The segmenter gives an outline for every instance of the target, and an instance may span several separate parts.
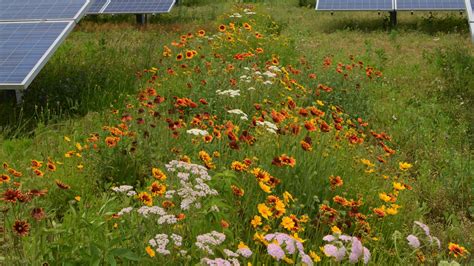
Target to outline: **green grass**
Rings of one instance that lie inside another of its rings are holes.
[[[426,13],[399,13],[399,26],[391,30],[387,15],[368,12],[330,14],[299,6],[308,4],[296,1],[254,1],[259,11],[272,15],[263,28],[274,34],[279,34],[280,43],[271,43],[265,48],[279,55],[282,62],[301,68],[297,60],[303,56],[314,68],[320,81],[335,88],[335,92],[323,100],[343,106],[345,112],[368,121],[372,129],[388,132],[392,137],[397,160],[415,164],[409,177],[413,190],[401,199],[402,208],[394,221],[373,223],[383,244],[370,244],[375,264],[404,264],[417,262],[410,259],[401,261],[396,258],[391,236],[393,231],[410,232],[414,220],[424,220],[442,241],[444,250],[450,241],[460,243],[472,252],[474,248],[474,224],[472,141],[473,137],[474,53],[465,17],[455,13],[435,13],[432,18]],[[137,72],[162,64],[162,47],[183,34],[201,29],[211,32],[217,27],[216,21],[227,21],[223,14],[233,8],[232,0],[223,4],[188,0],[168,14],[152,17],[146,27],[137,27],[132,16],[85,18],[58,50],[27,91],[23,105],[14,107],[13,96],[0,91],[0,162],[5,160],[19,169],[27,168],[31,159],[53,157],[60,161],[75,142],[83,142],[88,135],[115,121],[110,109],[125,110],[123,102],[132,102],[139,88],[147,85],[136,77]],[[8,259],[16,263],[34,263],[43,261],[90,264],[115,260],[120,264],[133,264],[146,239],[157,233],[138,216],[120,222],[120,232],[112,231],[112,223],[103,218],[129,205],[104,191],[114,182],[134,185],[147,183],[145,174],[150,167],[164,164],[176,157],[168,151],[176,145],[166,129],[151,130],[151,138],[138,144],[143,149],[133,156],[119,152],[103,153],[83,159],[87,170],[80,172],[64,167],[53,175],[74,188],[67,191],[52,189],[42,206],[47,210],[50,218],[35,226],[45,228]],[[294,208],[295,214],[314,213],[320,200],[329,200],[334,194],[321,184],[332,174],[355,178],[345,180],[348,198],[355,198],[358,193],[369,196],[367,203],[376,202],[379,188],[389,189],[378,180],[365,181],[363,169],[353,170],[353,157],[367,156],[366,152],[346,147],[333,153],[331,159],[321,159],[327,150],[319,149],[311,157],[299,150],[299,139],[280,139],[276,146],[274,140],[262,138],[254,147],[235,152],[223,146],[186,145],[180,146],[181,154],[189,154],[195,162],[200,149],[219,151],[225,157],[242,159],[247,156],[256,156],[264,169],[270,169],[272,158],[286,152],[301,158],[294,169],[272,169],[272,174],[283,179],[284,188],[298,197],[304,206]],[[257,188],[240,174],[224,172],[230,162],[215,158],[219,166],[215,174],[216,184],[223,192],[230,181],[246,188],[246,195],[257,195],[242,199],[242,205],[253,207],[234,210],[235,206],[227,206],[231,193],[227,192],[217,204],[230,213],[239,212],[238,217],[252,217],[256,211],[252,205],[264,199]],[[380,82],[347,81],[325,73],[321,65],[325,57],[332,56],[334,63],[348,62],[351,55],[384,72]],[[262,102],[264,97],[280,96],[251,94],[248,99],[236,101],[224,100],[204,92],[205,97],[221,116],[225,107],[239,108],[250,114],[253,108],[248,102]],[[184,89],[187,82],[200,82],[191,78],[165,83],[164,93],[168,99],[175,95],[181,97],[200,97],[201,92]],[[236,221],[231,221],[236,239],[250,239],[252,234]],[[308,229],[308,237],[317,251],[323,229]],[[222,87],[222,77],[215,73],[207,80],[210,88]],[[332,145],[331,139],[317,136],[320,147]],[[202,233],[198,228],[209,228],[213,226],[196,223],[191,235]],[[7,251],[20,244],[6,241],[2,250]],[[145,226],[136,236],[129,233],[138,224]],[[215,223],[226,217],[206,216]],[[72,138],[73,144],[63,142],[63,135]],[[141,264],[151,263],[151,259],[140,257]],[[196,262],[195,252],[185,262]],[[75,195],[82,195],[80,203],[73,200]],[[43,184],[35,179],[28,185]],[[362,84],[361,89],[354,89],[357,82]],[[255,262],[269,258],[258,257]]]

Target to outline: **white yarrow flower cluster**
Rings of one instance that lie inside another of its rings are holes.
[[[262,121],[258,121],[256,122],[257,126],[261,126],[265,128],[268,132],[275,134],[278,129],[278,127],[274,124],[270,122],[266,121],[260,122]]]
[[[157,222],[157,223],[161,225],[164,224],[174,224],[178,222],[178,220],[175,215],[169,214],[162,208],[158,206],[150,206],[152,207],[146,206],[141,206],[137,211],[139,214],[146,218],[148,218],[150,214],[159,216]]]
[[[123,185],[118,187],[112,187],[111,190],[115,191],[113,192],[122,193],[126,193],[133,189],[133,186],[127,185]]]
[[[117,213],[117,215],[121,216],[125,214],[130,213],[133,209],[133,207],[127,207],[125,208],[124,208]]]
[[[234,90],[228,89],[230,90],[223,90],[225,91],[219,90],[218,90],[215,92],[219,95],[226,96],[228,96],[232,98],[239,96],[240,96],[240,90]]]
[[[210,134],[205,130],[198,129],[196,128],[192,128],[194,129],[190,129],[186,131],[189,134],[197,136],[205,136]]]
[[[180,180],[180,187],[171,196],[178,195],[181,199],[180,208],[183,210],[188,210],[192,207],[199,209],[201,206],[200,199],[210,196],[218,195],[218,193],[215,189],[211,189],[206,182],[211,180],[211,178],[204,166],[174,160],[165,166],[169,172],[178,172],[177,176]],[[170,196],[170,194],[164,196]]]
[[[219,245],[225,241],[226,237],[223,233],[220,233],[216,231],[212,231],[212,232],[200,235],[197,236],[197,240],[195,244],[198,248],[205,251],[209,254],[214,255],[212,248]]]
[[[239,109],[231,109],[233,110],[229,110],[226,112],[233,114],[239,115],[242,120],[248,120],[248,115],[246,113]]]
[[[238,260],[234,258],[228,259],[228,260],[221,258],[211,259],[207,258],[203,258],[201,261],[201,263],[206,265],[213,266],[240,266],[240,264]]]
[[[166,234],[157,234],[154,238],[149,240],[149,244],[154,248],[155,248],[156,252],[163,255],[168,255],[172,252],[166,248],[171,241],[172,240],[175,247],[181,247],[182,243],[182,237],[179,235],[175,234],[171,234],[171,237]]]
[[[243,16],[241,14],[237,13],[232,13],[234,14],[228,16],[231,18],[240,18]]]

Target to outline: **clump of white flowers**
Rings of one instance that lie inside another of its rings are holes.
[[[275,134],[277,133],[278,127],[274,124],[270,122],[266,121],[260,122],[262,121],[258,121],[256,122],[257,126],[265,127],[264,128],[269,132]]]
[[[179,248],[182,244],[182,236],[173,233],[169,236],[166,234],[156,234],[154,238],[149,240],[149,244],[154,248],[155,248],[156,252],[163,255],[167,255],[171,254],[171,251],[167,249],[168,244],[172,241],[174,246]]]
[[[248,120],[248,115],[246,113],[239,109],[231,109],[233,110],[229,110],[226,112],[233,114],[239,115],[242,120]]]
[[[218,231],[212,231],[212,232],[200,235],[197,236],[195,244],[198,248],[206,252],[211,255],[214,255],[212,248],[217,246],[221,244],[225,241],[226,237],[225,234],[217,232]]]
[[[192,129],[190,129],[186,131],[189,134],[199,136],[205,136],[210,134],[205,130],[194,128]]]
[[[206,182],[210,181],[211,177],[208,173],[206,168],[200,165],[187,163],[185,162],[174,160],[167,164],[166,167],[169,172],[177,172],[177,176],[179,179],[179,185],[175,192],[166,194],[167,197],[171,198],[177,195],[181,199],[180,208],[183,210],[188,210],[192,207],[199,209],[201,208],[201,204],[200,200],[208,196],[218,195],[218,193],[215,189],[211,189]]]
[[[226,96],[228,96],[232,98],[239,96],[240,96],[240,90],[234,90],[228,89],[230,90],[223,90],[225,91],[219,90],[218,90],[215,92],[219,95]]]

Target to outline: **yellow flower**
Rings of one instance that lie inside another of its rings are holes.
[[[283,261],[284,261],[289,264],[294,264],[294,261],[291,259],[285,256],[284,258],[283,256]]]
[[[75,200],[79,202],[80,200],[81,202],[81,195],[80,197],[79,195],[75,197]]]
[[[362,164],[366,165],[368,167],[373,167],[376,165],[374,164],[369,160],[367,159],[362,159],[360,160]]]
[[[262,182],[259,182],[259,185],[262,190],[267,193],[271,193],[271,189],[270,186],[269,186]]]
[[[306,240],[303,239],[298,236],[298,233],[294,233],[292,237],[296,240],[302,243],[304,243]]]
[[[407,171],[408,169],[412,168],[412,164],[405,162],[399,162],[399,169],[403,171]]]
[[[402,184],[398,182],[393,182],[393,188],[396,190],[400,191],[405,189],[405,186]]]
[[[389,202],[391,199],[391,197],[389,196],[384,192],[380,193],[379,192],[379,197],[382,201],[387,202]]]
[[[397,208],[396,208],[390,207],[392,208],[387,208],[386,211],[386,213],[390,215],[394,215],[398,213],[398,212]]]
[[[324,102],[320,100],[317,100],[316,103],[321,106],[324,106]]]
[[[272,212],[271,212],[270,208],[263,203],[259,204],[258,205],[258,210],[261,216],[265,218],[266,219],[268,219],[269,216],[272,216]]]
[[[320,256],[319,256],[315,253],[317,252],[311,251],[310,250],[309,255],[313,260],[315,262],[320,262],[321,260]]]
[[[156,168],[152,168],[152,173],[153,177],[157,179],[162,181],[166,179],[167,177],[160,169]]]
[[[149,246],[147,246],[146,249],[147,254],[151,257],[155,257],[155,251]]]
[[[261,225],[262,225],[262,220],[260,216],[256,215],[255,215],[253,219],[251,221],[251,225],[255,228]]]
[[[290,217],[286,216],[282,218],[281,226],[286,229],[290,231],[295,227],[295,223],[294,222]]]
[[[248,249],[249,248],[244,242],[240,241],[240,243],[238,245],[238,249]]]
[[[71,140],[69,137],[65,136],[64,135],[64,140],[68,142],[72,141]]]
[[[341,234],[342,232],[337,226],[333,226],[332,228],[331,226],[331,231],[336,234]]]
[[[291,201],[295,201],[294,200],[293,196],[288,192],[286,190],[283,195],[285,204],[287,204]]]
[[[75,145],[77,150],[79,151],[83,151],[81,150],[83,149],[80,143],[76,143]]]

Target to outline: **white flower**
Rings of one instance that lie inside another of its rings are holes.
[[[277,75],[276,74],[269,71],[267,71],[262,74],[266,76],[269,78],[275,78]]]
[[[118,213],[119,216],[121,216],[125,214],[130,213],[133,209],[133,207],[128,207],[124,208],[120,211]]]
[[[262,83],[265,85],[269,85],[273,84],[273,82],[269,80],[265,81]]]
[[[198,136],[200,135],[205,136],[210,134],[205,130],[197,129],[198,128],[194,128],[186,131],[189,135],[190,134]]]

